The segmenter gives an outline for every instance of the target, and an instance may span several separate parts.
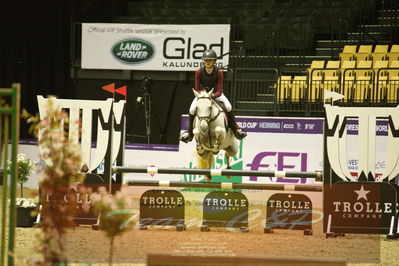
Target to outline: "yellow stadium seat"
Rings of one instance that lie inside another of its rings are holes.
[[[373,53],[387,53],[388,51],[388,49],[389,45],[376,45],[374,50]]]
[[[291,99],[291,101],[296,102],[301,101],[299,100],[303,99],[306,94],[307,90],[307,76],[295,76],[292,82]]]
[[[355,77],[354,73],[354,69],[356,66],[356,61],[343,61],[341,65],[341,75],[340,73],[341,80],[341,94],[345,95],[344,100],[346,102],[351,101],[353,97],[353,89]]]
[[[387,96],[388,102],[393,103],[397,103],[399,100],[398,98],[399,94],[399,60],[394,60],[390,63],[388,73],[387,94]]]
[[[355,70],[355,81],[353,93],[353,101],[356,102],[363,102],[371,99],[371,92],[373,84],[372,83],[372,77],[373,73],[372,66],[372,61],[359,61],[356,69]]]
[[[355,75],[358,76],[372,76],[372,61],[368,61],[364,60],[362,61],[358,61],[355,71]]]
[[[399,45],[395,44],[397,45],[392,45],[390,50],[388,54],[389,64],[391,64],[391,62],[395,60],[399,60]]]
[[[375,61],[373,65],[374,73],[374,91],[375,95],[373,95],[373,98],[375,102],[380,102],[385,99],[387,84],[387,72],[386,68],[388,67],[388,61],[383,61]]]
[[[279,102],[283,102],[287,99],[289,99],[289,96],[291,92],[292,84],[292,78],[293,77],[284,75],[279,77],[278,82],[277,98]]]
[[[356,57],[356,61],[358,62],[366,60],[370,60],[371,59],[372,49],[372,45],[360,45],[359,49],[355,56]]]
[[[326,70],[324,70],[324,75],[327,76],[333,76],[337,75],[338,77],[338,70],[331,70],[334,69],[339,69],[340,67],[340,61],[330,61],[332,60],[328,61],[326,66]]]
[[[339,55],[340,61],[342,65],[342,62],[350,60],[355,60],[355,56],[357,48],[357,46],[355,45],[345,45],[343,50]]]
[[[320,91],[322,91],[323,87],[323,76],[321,75],[319,76],[314,76],[309,79],[310,80],[309,83],[311,87],[310,88],[308,96],[308,100],[312,102],[316,101],[317,97],[318,98]]]
[[[388,45],[376,45],[374,50],[372,54],[373,62],[373,66],[375,62],[375,61],[380,60],[384,60],[388,58]]]
[[[324,68],[324,62],[325,64],[324,60],[313,60],[311,64],[311,67],[309,67],[313,69],[316,68]]]
[[[340,61],[328,61],[325,69],[324,72],[323,89],[334,91],[338,92],[339,86],[339,73]]]
[[[399,74],[399,60],[393,60],[391,63],[390,61],[389,68],[393,68],[388,70],[388,75],[398,76]]]
[[[308,70],[309,74],[312,74],[314,76],[318,75],[316,76],[322,75],[322,71],[320,70],[313,70],[315,69],[319,69],[324,68],[324,63],[326,63],[322,60],[313,60],[309,69]]]
[[[321,60],[313,60],[311,66],[308,70],[310,89],[308,97],[308,100],[313,102],[316,98],[317,92],[322,89],[323,75],[323,71],[324,67],[325,61]]]

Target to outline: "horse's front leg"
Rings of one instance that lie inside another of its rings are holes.
[[[213,148],[219,150],[220,148],[220,146],[224,141],[226,137],[226,131],[224,127],[218,126],[215,129],[215,135],[216,139],[214,143]]]
[[[197,141],[198,143],[200,135],[200,130],[198,128],[194,128],[193,130],[193,134],[195,138]]]

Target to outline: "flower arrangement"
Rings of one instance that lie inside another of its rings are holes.
[[[35,199],[29,198],[16,198],[16,205],[17,207],[28,208],[35,208],[37,206],[38,202],[38,198],[33,198]]]
[[[29,177],[34,171],[34,170],[36,163],[35,161],[29,159],[25,154],[19,153],[17,156],[17,173],[18,171],[17,181],[21,186],[21,197],[23,197],[23,184],[27,182],[29,178]],[[11,172],[11,160],[8,160],[7,165],[7,170]]]

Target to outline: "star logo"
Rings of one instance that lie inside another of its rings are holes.
[[[368,190],[364,190],[364,188],[362,184],[360,190],[354,190],[354,192],[358,194],[357,200],[362,199],[360,198],[364,198],[367,202],[368,198],[367,200],[367,194],[371,192]]]

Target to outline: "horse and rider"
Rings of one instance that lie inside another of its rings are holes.
[[[198,168],[205,168],[209,169],[213,167],[214,159],[214,155],[219,153],[220,150],[225,150],[224,154],[227,164],[227,168],[230,168],[230,157],[235,156],[238,151],[239,144],[238,140],[243,139],[247,134],[238,126],[232,109],[232,105],[223,93],[223,71],[215,66],[217,56],[214,50],[209,49],[204,52],[202,57],[204,65],[197,70],[195,74],[195,87],[193,90],[195,97],[191,104],[189,111],[189,129],[182,134],[180,140],[187,143],[195,137],[196,141],[196,149]],[[211,182],[211,176],[207,175],[206,180]]]
[[[213,100],[221,104],[224,108],[228,122],[228,124],[235,136],[239,141],[248,135],[237,125],[235,116],[232,110],[232,105],[223,93],[223,71],[215,65],[217,58],[216,52],[211,49],[207,49],[203,54],[202,59],[204,64],[195,73],[195,85],[194,89],[199,93],[204,90],[208,90],[212,89],[212,94],[211,96]],[[186,143],[192,140],[194,136],[193,131],[193,126],[196,114],[197,104],[198,97],[195,97],[190,106],[189,113],[189,129],[181,134],[180,140]]]

